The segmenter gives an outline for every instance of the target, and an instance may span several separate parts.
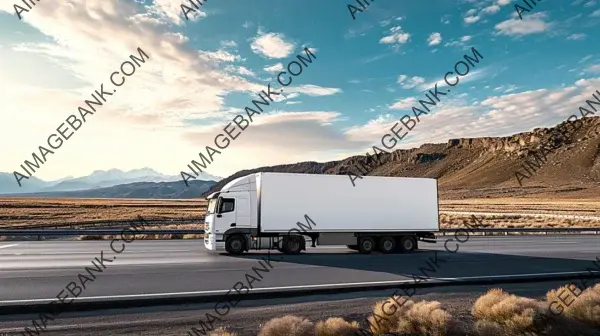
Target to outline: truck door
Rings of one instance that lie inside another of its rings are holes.
[[[236,206],[235,198],[227,198],[223,197],[225,198],[220,198],[218,209],[217,217],[216,221],[220,223],[217,227],[221,229],[221,234],[231,228],[237,227],[236,214],[235,210]]]
[[[237,224],[236,227],[239,228],[251,228],[251,212],[249,196],[247,195],[236,195],[235,200],[236,201],[235,208]]]

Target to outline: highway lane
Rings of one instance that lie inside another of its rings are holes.
[[[104,249],[104,258],[113,261],[104,263],[107,267],[95,280],[87,282],[83,297],[105,297],[117,295],[193,292],[230,289],[238,281],[246,282],[245,273],[253,274],[252,267],[262,267],[257,261],[268,257],[266,253],[256,252],[240,257],[225,256],[206,251],[201,240],[141,241],[126,244],[124,253],[118,255],[109,250],[110,241],[57,241],[0,243],[0,301],[55,298],[70,281],[78,282],[77,274],[85,274],[84,267],[93,267],[91,261],[100,257],[100,251]],[[409,254],[380,255],[361,255],[344,248],[316,248],[303,255],[287,256],[274,252],[271,256],[273,268],[267,273],[262,272],[263,279],[252,284],[258,288],[366,282],[412,279],[413,275],[423,276],[419,269],[428,268],[427,261],[434,257],[437,250],[438,267],[426,272],[432,279],[441,278],[473,277],[489,275],[508,275],[565,272],[582,272],[589,268],[598,268],[591,262],[600,256],[600,238],[596,236],[556,236],[470,237],[469,241],[460,244],[458,253],[445,253],[443,242],[451,237],[440,237],[437,244],[420,244],[424,250]],[[447,246],[453,250],[457,246],[452,243]]]

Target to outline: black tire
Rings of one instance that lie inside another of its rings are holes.
[[[379,241],[379,245],[378,247],[380,252],[387,254],[394,252],[396,249],[396,240],[393,238],[395,237],[387,236],[386,237],[382,237]]]
[[[242,254],[245,250],[245,244],[246,242],[244,236],[235,235],[228,238],[225,245],[225,248],[228,253],[234,255],[238,255]]]
[[[347,245],[347,248],[353,250],[358,251],[358,245]]]
[[[404,252],[411,252],[417,249],[417,243],[415,237],[411,236],[402,236],[399,241],[399,246],[401,251]]]
[[[370,254],[375,249],[376,245],[374,239],[370,237],[362,237],[359,239],[359,243],[358,248],[360,253],[365,254]]]
[[[302,237],[298,236],[288,236],[283,238],[283,245],[282,249],[284,253],[289,254],[298,254],[301,252],[303,245],[303,241]]]

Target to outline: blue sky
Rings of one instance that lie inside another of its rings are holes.
[[[207,171],[223,177],[242,169],[311,160],[318,161],[334,160],[361,153],[380,142],[381,137],[437,81],[475,47],[484,58],[396,148],[409,148],[459,137],[501,136],[557,124],[569,117],[600,85],[600,47],[594,34],[600,25],[600,4],[597,0],[540,2],[519,20],[514,7],[520,1],[496,0],[375,1],[353,19],[347,7],[352,1],[294,1],[256,0],[245,6],[234,0],[209,0],[186,21],[181,11],[182,1],[168,0],[140,1],[104,0],[95,4],[88,1],[40,2],[19,20],[12,7],[16,2],[3,0],[0,5],[1,101],[0,129],[4,142],[12,145],[0,148],[0,171],[13,172],[41,145],[45,145],[47,137],[92,94],[140,46],[151,58],[61,147],[52,154],[34,176],[46,179],[84,175],[98,169],[150,167],[167,174],[177,174],[208,145],[227,123],[276,78],[278,64],[286,64],[306,47],[313,49],[316,58],[286,90],[287,95],[262,113],[231,145],[214,158]]]

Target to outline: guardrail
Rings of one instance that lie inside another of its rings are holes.
[[[15,230],[9,229],[0,230],[0,236],[63,236],[86,235],[118,235],[125,231],[123,229],[105,229],[79,230],[63,229],[41,230],[25,230],[19,229]],[[205,230],[201,229],[180,229],[170,230],[150,229],[146,229],[138,232],[145,234],[204,234]]]
[[[47,224],[15,226],[11,226],[11,230],[16,229],[42,229],[53,228],[57,229],[68,228],[72,229],[81,228],[92,228],[100,226],[112,226],[125,225],[131,223],[131,220],[113,220],[109,221],[103,220],[98,221],[76,222],[72,223],[52,224]],[[175,219],[163,219],[159,218],[155,219],[149,218],[145,218],[145,222],[149,224],[170,225],[190,224],[196,222],[200,222],[204,223],[205,217],[191,217],[193,218]]]
[[[38,236],[38,238],[42,236],[68,236],[91,235],[118,235],[122,233],[124,229],[89,229],[85,230],[63,229],[42,230],[36,229],[1,229],[0,236]],[[600,227],[596,228],[497,228],[469,229],[471,233],[490,234],[499,233],[507,235],[514,233],[543,233],[547,234],[552,233],[585,233],[600,234]],[[200,229],[176,229],[172,230],[158,229],[143,230],[143,234],[157,234],[161,235],[170,234],[178,235],[191,234],[204,234],[206,230]],[[445,228],[440,230],[438,234],[444,236],[447,234],[453,234],[462,228]],[[468,230],[463,228],[461,230]]]

